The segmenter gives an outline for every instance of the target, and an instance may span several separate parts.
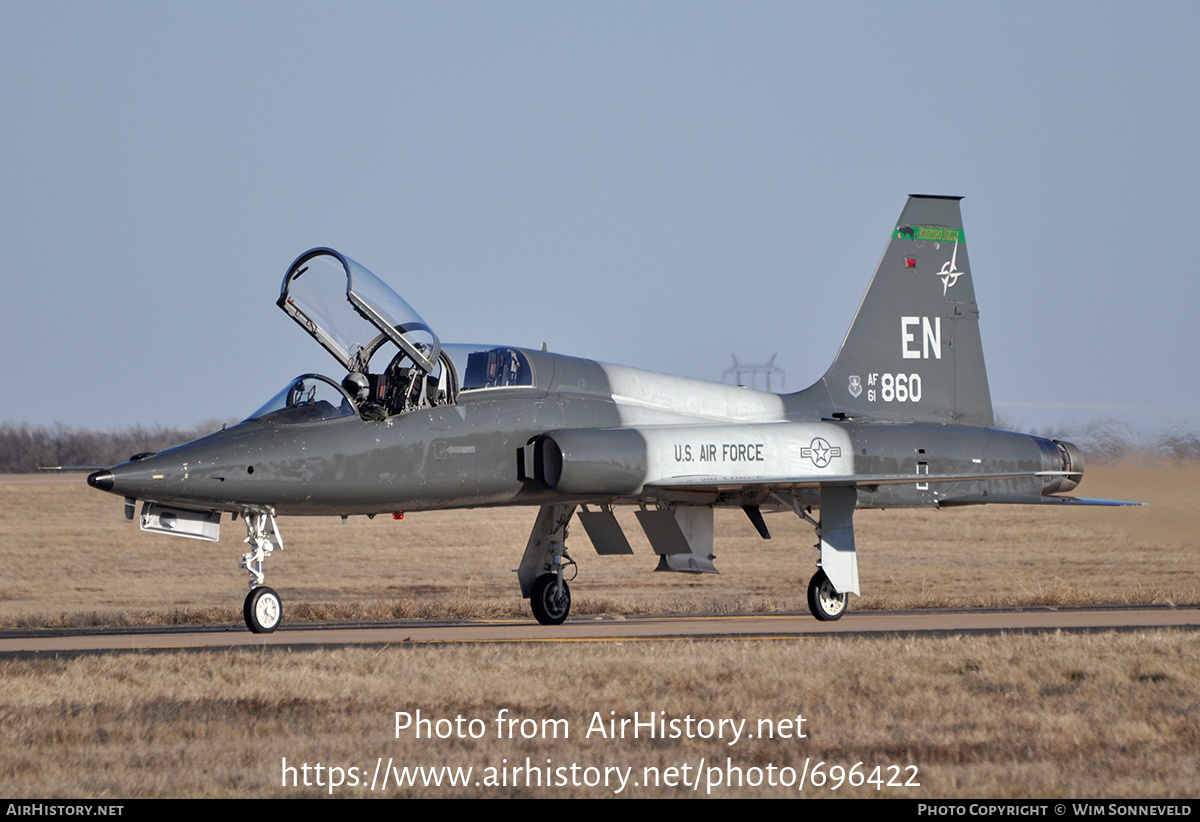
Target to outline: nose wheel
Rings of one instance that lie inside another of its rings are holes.
[[[258,586],[249,592],[244,603],[244,616],[246,625],[252,633],[261,634],[274,632],[282,620],[282,610],[281,601],[276,591],[266,586]]]

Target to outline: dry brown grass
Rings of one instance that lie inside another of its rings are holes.
[[[1200,472],[1196,462],[1146,467],[1132,464],[1091,466],[1082,491],[1091,496],[1144,500],[1151,506],[1133,509],[996,506],[939,511],[861,511],[856,516],[863,598],[851,604],[855,609],[1200,602],[1200,509],[1192,503]],[[0,626],[238,622],[246,575],[237,568],[245,529],[226,519],[220,544],[147,535],[122,518],[120,500],[85,487],[81,478],[65,482],[0,478],[0,562],[6,570],[0,593]],[[527,615],[513,575],[535,514],[531,508],[411,513],[401,521],[355,517],[344,527],[337,518],[283,518],[280,523],[288,549],[268,560],[268,582],[283,594],[288,620],[487,617]],[[633,557],[596,557],[577,523],[568,542],[580,566],[573,613],[736,613],[802,611],[805,586],[815,559],[813,530],[788,513],[767,517],[774,539],[762,542],[739,510],[717,512],[717,577],[650,573],[656,560],[629,510],[617,512],[636,551]]]
[[[1194,797],[1200,774],[1200,636],[1191,631],[1124,634],[878,639],[456,645],[278,652],[248,650],[0,661],[0,785],[13,797],[272,796],[325,795],[326,788],[282,788],[282,762],[373,770],[378,756],[405,765],[483,767],[532,761],[536,764],[633,767],[639,780],[644,766],[723,765],[727,755],[740,767],[803,767],[803,763],[917,765],[920,788],[807,788],[806,796],[979,797]],[[731,747],[718,740],[583,738],[594,711],[606,717],[666,710],[668,716],[747,719],[805,717],[806,739],[746,739]],[[424,717],[479,718],[489,722],[484,740],[415,740],[409,731],[395,739],[394,713],[420,709]],[[497,740],[493,720],[502,707],[516,718],[567,719],[570,739]],[[421,796],[612,796],[605,788],[482,788],[416,788],[387,792]],[[714,791],[717,796],[789,796],[794,789],[748,786]],[[692,796],[690,789],[637,787],[626,796]],[[344,787],[335,795],[362,796],[366,789]]]
[[[730,758],[743,768],[815,763],[919,766],[920,788],[883,790],[884,797],[1192,797],[1200,778],[1200,640],[1194,632],[1161,631],[1121,634],[879,639],[820,639],[417,646],[368,649],[121,654],[0,662],[0,786],[13,797],[270,796],[324,795],[324,788],[281,788],[281,761],[373,769],[378,756],[408,765],[482,767],[525,762],[630,767],[695,765]],[[1200,516],[1191,506],[1200,466],[1089,468],[1088,495],[1150,500],[1150,508],[1055,510],[1003,507],[940,512],[861,512],[857,520],[866,607],[1200,600]],[[120,501],[75,483],[0,481],[0,558],[7,571],[0,592],[0,619],[5,625],[236,620],[244,589],[239,528],[229,528],[218,545],[145,535],[120,518]],[[289,619],[526,615],[513,576],[534,512],[519,510],[408,515],[403,522],[287,519],[282,523],[289,548],[269,562],[269,581],[284,594]],[[637,554],[631,558],[596,558],[577,527],[574,554],[582,563],[575,613],[799,610],[813,559],[811,531],[787,515],[768,518],[775,540],[761,543],[739,512],[721,512],[717,524],[719,578],[647,573],[655,559],[630,520],[626,524]],[[591,714],[661,711],[677,716],[777,719],[804,714],[808,739],[783,741],[605,740],[580,738]],[[516,717],[568,719],[573,737],[564,741],[419,741],[394,738],[394,712],[419,709],[427,716],[492,718],[503,707]],[[611,796],[605,788],[406,789],[406,796]],[[742,787],[719,796],[792,795],[786,788]],[[878,795],[866,787],[805,791],[808,796]],[[627,796],[694,795],[683,789],[640,787]]]

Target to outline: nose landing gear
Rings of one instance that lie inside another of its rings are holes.
[[[253,634],[273,633],[282,620],[282,609],[280,597],[272,588],[265,586],[260,586],[252,589],[245,599],[243,612],[246,625]]]
[[[245,542],[253,547],[253,551],[244,554],[239,567],[247,570],[251,577],[249,584],[251,589],[244,600],[243,615],[248,629],[255,634],[273,633],[282,621],[282,609],[281,600],[277,592],[264,584],[264,561],[276,548],[283,549],[283,543],[277,527],[273,510],[266,512],[247,512],[244,517],[248,535]]]

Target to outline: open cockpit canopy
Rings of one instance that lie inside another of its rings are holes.
[[[315,248],[304,253],[292,265],[285,276],[278,305],[329,351],[348,371],[368,372],[370,359],[388,342],[393,344],[427,374],[436,370],[440,348],[438,338],[411,306],[366,268],[330,248]]]
[[[350,373],[351,386],[343,383],[364,419],[376,419],[423,407],[454,404],[461,391],[504,388],[528,388],[535,384],[532,366],[526,353],[514,347],[442,345],[434,332],[407,302],[371,272],[353,260],[330,248],[314,248],[301,255],[286,272],[277,304],[328,351]],[[303,407],[305,403],[291,403],[287,389],[281,395],[284,407]],[[299,380],[312,388],[314,375],[307,375]]]
[[[360,398],[385,416],[424,406],[454,403],[458,390],[458,376],[450,358],[444,354],[437,336],[408,303],[366,268],[331,248],[315,248],[304,253],[292,264],[284,278],[278,305],[337,359],[348,372],[364,374],[370,384],[368,396]],[[383,353],[374,374],[371,370],[371,361]]]

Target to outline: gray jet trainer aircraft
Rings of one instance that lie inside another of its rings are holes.
[[[252,632],[272,632],[282,620],[281,598],[264,584],[263,561],[282,545],[276,515],[373,515],[387,512],[516,505],[540,506],[518,572],[520,588],[539,623],[560,624],[569,614],[567,524],[576,514],[599,554],[633,553],[612,508],[635,504],[637,518],[659,559],[657,570],[713,574],[713,508],[740,507],[763,539],[770,538],[762,511],[790,510],[815,527],[821,553],[808,588],[808,606],[818,620],[838,620],[860,588],[852,517],[856,508],[941,507],[989,503],[1124,504],[1051,495],[1075,489],[1085,469],[1080,450],[1068,443],[995,429],[979,329],[978,314],[957,197],[912,196],[908,200],[835,361],[818,383],[798,393],[778,395],[509,346],[444,345],[408,304],[365,268],[330,248],[316,248],[301,255],[287,271],[278,303],[350,373],[340,382],[315,374],[301,375],[244,422],[185,445],[142,455],[88,477],[90,486],[125,497],[127,518],[142,499],[141,529],[217,541],[221,511],[243,516],[251,549],[241,563],[251,576],[244,617]]]

